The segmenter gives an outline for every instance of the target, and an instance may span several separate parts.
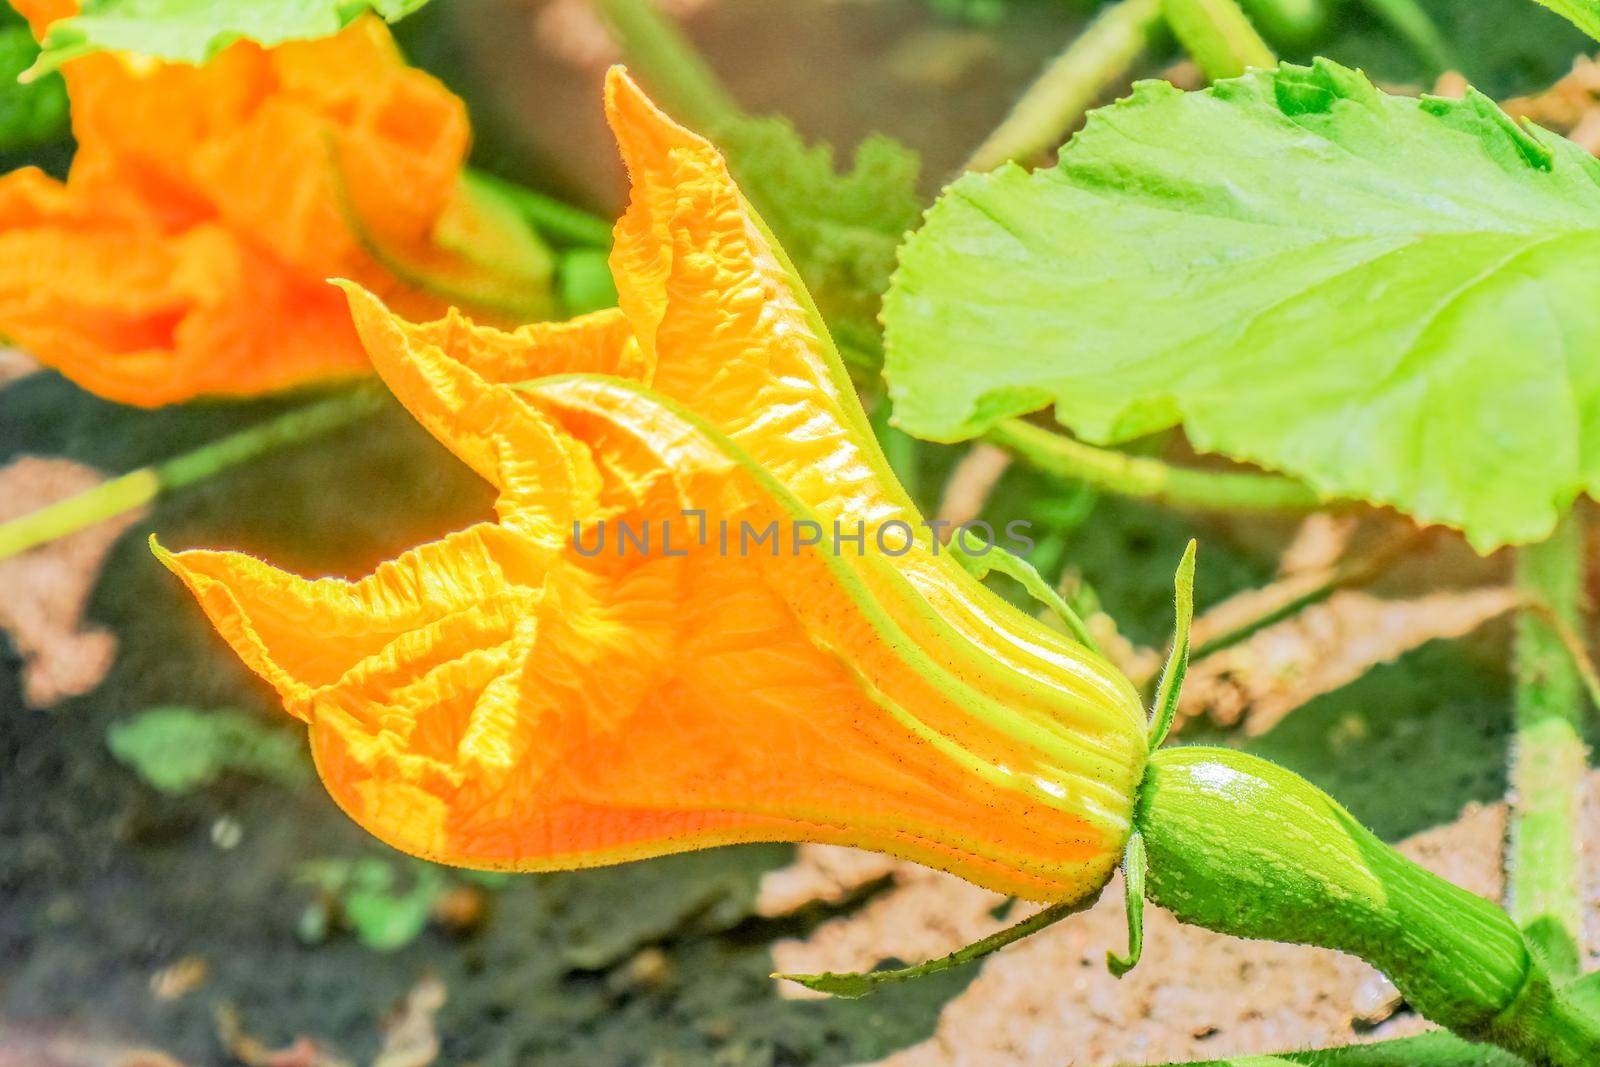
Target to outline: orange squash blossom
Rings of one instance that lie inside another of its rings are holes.
[[[463,104],[432,77],[405,64],[381,20],[367,16],[330,38],[265,48],[239,41],[200,68],[95,53],[65,65],[78,150],[64,185],[29,167],[0,178],[0,334],[92,391],[120,402],[152,406],[209,394],[251,394],[368,369],[339,294],[323,283],[328,276],[350,277],[421,315],[444,309],[403,286],[368,254],[367,245],[421,250],[456,193],[470,135]],[[38,34],[77,8],[73,0],[15,0]]]
[[[607,81],[606,108],[633,180],[632,202],[617,228],[612,262],[621,308],[501,333],[453,312],[438,322],[409,324],[359,286],[346,286],[356,327],[379,374],[423,426],[499,489],[497,517],[408,552],[360,581],[300,579],[240,553],[156,552],[185,581],[223,637],[309,727],[317,767],[332,796],[356,821],[393,846],[445,864],[524,870],[582,867],[735,842],[783,840],[851,844],[915,860],[997,890],[1037,900],[1076,901],[1099,890],[1121,855],[1146,757],[1146,719],[1134,689],[1112,666],[994,596],[925,538],[899,557],[873,550],[873,530],[919,517],[887,469],[825,329],[779,247],[741,196],[716,149],[660,113],[619,69]],[[788,530],[801,520],[868,530],[866,552],[845,546],[719,547],[717,524]],[[675,554],[576,550],[573,529],[622,524],[671,531]]]

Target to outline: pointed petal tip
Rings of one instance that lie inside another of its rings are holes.
[[[168,550],[159,543],[157,535],[153,532],[147,539],[148,547],[157,560],[170,571],[177,574],[179,565],[175,554]]]
[[[674,148],[682,147],[711,149],[710,143],[675,120],[657,105],[621,65],[614,65],[607,71],[604,96],[606,119],[626,157],[636,151],[651,155],[664,154]]]
[[[343,277],[331,277],[326,279],[328,284],[341,290],[344,294],[353,314],[361,310],[365,310],[373,308],[386,309],[386,307],[378,296],[357,282]]]
[[[608,120],[615,128],[618,117],[624,114],[654,111],[659,114],[659,110],[622,64],[615,64],[607,69],[604,85],[604,105]]]
[[[397,336],[404,333],[402,325],[380,297],[356,282],[340,278],[329,278],[329,283],[344,291],[355,332],[373,367],[381,377],[397,351],[404,348],[403,342],[397,340]]]

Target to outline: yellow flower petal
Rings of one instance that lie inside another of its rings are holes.
[[[448,863],[526,869],[582,866],[736,841],[791,840],[857,844],[944,868],[989,887],[1038,899],[1078,899],[1104,884],[1125,840],[1145,757],[1144,716],[1133,688],[1108,665],[996,598],[923,538],[899,556],[799,537],[838,522],[872,542],[884,523],[919,519],[886,467],[809,301],[708,144],[664,118],[619,72],[608,81],[608,109],[637,187],[616,244],[622,311],[505,334],[454,316],[419,326],[397,319],[364,290],[348,288],[353,316],[378,372],[420,422],[499,489],[498,521],[424,548],[360,583],[306,582],[228,553],[181,553],[165,561],[190,584],[222,634],[308,721],[322,779],[353,818],[399,848]],[[626,552],[616,540],[623,525],[655,540]]]

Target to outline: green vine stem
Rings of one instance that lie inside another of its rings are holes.
[[[1568,990],[1557,989],[1537,951],[1501,908],[1428,872],[1385,845],[1328,796],[1293,773],[1264,760],[1228,749],[1190,747],[1158,750],[1149,764],[1134,818],[1148,854],[1147,896],[1181,921],[1240,937],[1317,945],[1354,954],[1384,971],[1418,1012],[1465,1038],[1489,1042],[1546,1067],[1579,1067],[1600,1062],[1600,1017],[1587,1012]]]
[[[606,21],[626,59],[668,113],[691,128],[712,134],[744,118],[741,108],[675,22],[651,0],[593,0],[596,9]]]
[[[1511,826],[1507,864],[1510,913],[1543,953],[1557,977],[1568,977],[1578,972],[1581,905],[1577,870],[1580,846],[1578,812],[1587,757],[1580,730],[1581,678],[1562,636],[1564,629],[1577,630],[1582,583],[1582,521],[1576,511],[1565,517],[1547,541],[1516,550],[1515,581],[1519,594],[1542,607],[1519,609],[1515,643],[1515,733],[1511,758]]]
[[[1388,24],[1435,76],[1459,67],[1452,49],[1431,17],[1417,0],[1363,0],[1364,5],[1381,20]]]
[[[1021,96],[1008,115],[971,155],[964,169],[987,170],[1013,160],[1027,160],[1060,144],[1109,86],[1127,77],[1161,23],[1162,0],[1121,0],[1106,7],[1047,67]],[[594,0],[628,61],[668,111],[693,128],[713,133],[741,119],[744,113],[676,23],[651,0]]]
[[[1170,28],[1208,80],[1213,81],[1241,76],[1252,68],[1266,68],[1276,64],[1278,58],[1256,30],[1236,0],[1163,0],[1163,13]]]
[[[1147,498],[1176,506],[1226,510],[1311,511],[1329,502],[1306,484],[1279,475],[1238,472],[1219,472],[1181,469],[1151,458],[1131,456],[1114,450],[1098,448],[1017,418],[996,424],[983,438],[1014,454],[1045,473],[1076,480],[1123,495]]]
[[[93,488],[0,525],[0,559],[4,559],[146,505],[166,491],[192,484],[266,453],[334,431],[375,412],[384,404],[382,392],[373,387],[363,387],[300,407],[182,455],[109,480]]]
[[[1267,36],[1281,44],[1303,45],[1311,41],[1327,28],[1332,0],[1243,0],[1246,11],[1253,23],[1261,27]]]
[[[1051,62],[1016,102],[1009,114],[973,152],[964,166],[967,170],[986,171],[1011,161],[1027,161],[1058,146],[1111,85],[1127,78],[1161,23],[1162,0],[1120,0],[1108,6]]]

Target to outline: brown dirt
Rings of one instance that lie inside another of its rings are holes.
[[[33,707],[43,707],[92,690],[106,676],[116,656],[117,642],[107,630],[83,623],[84,604],[98,577],[103,559],[122,532],[145,514],[137,510],[0,562],[0,587],[6,594],[0,601],[0,627],[10,633],[23,660],[23,698]],[[103,476],[87,466],[65,459],[25,456],[0,469],[0,522],[21,515],[101,484]]]

